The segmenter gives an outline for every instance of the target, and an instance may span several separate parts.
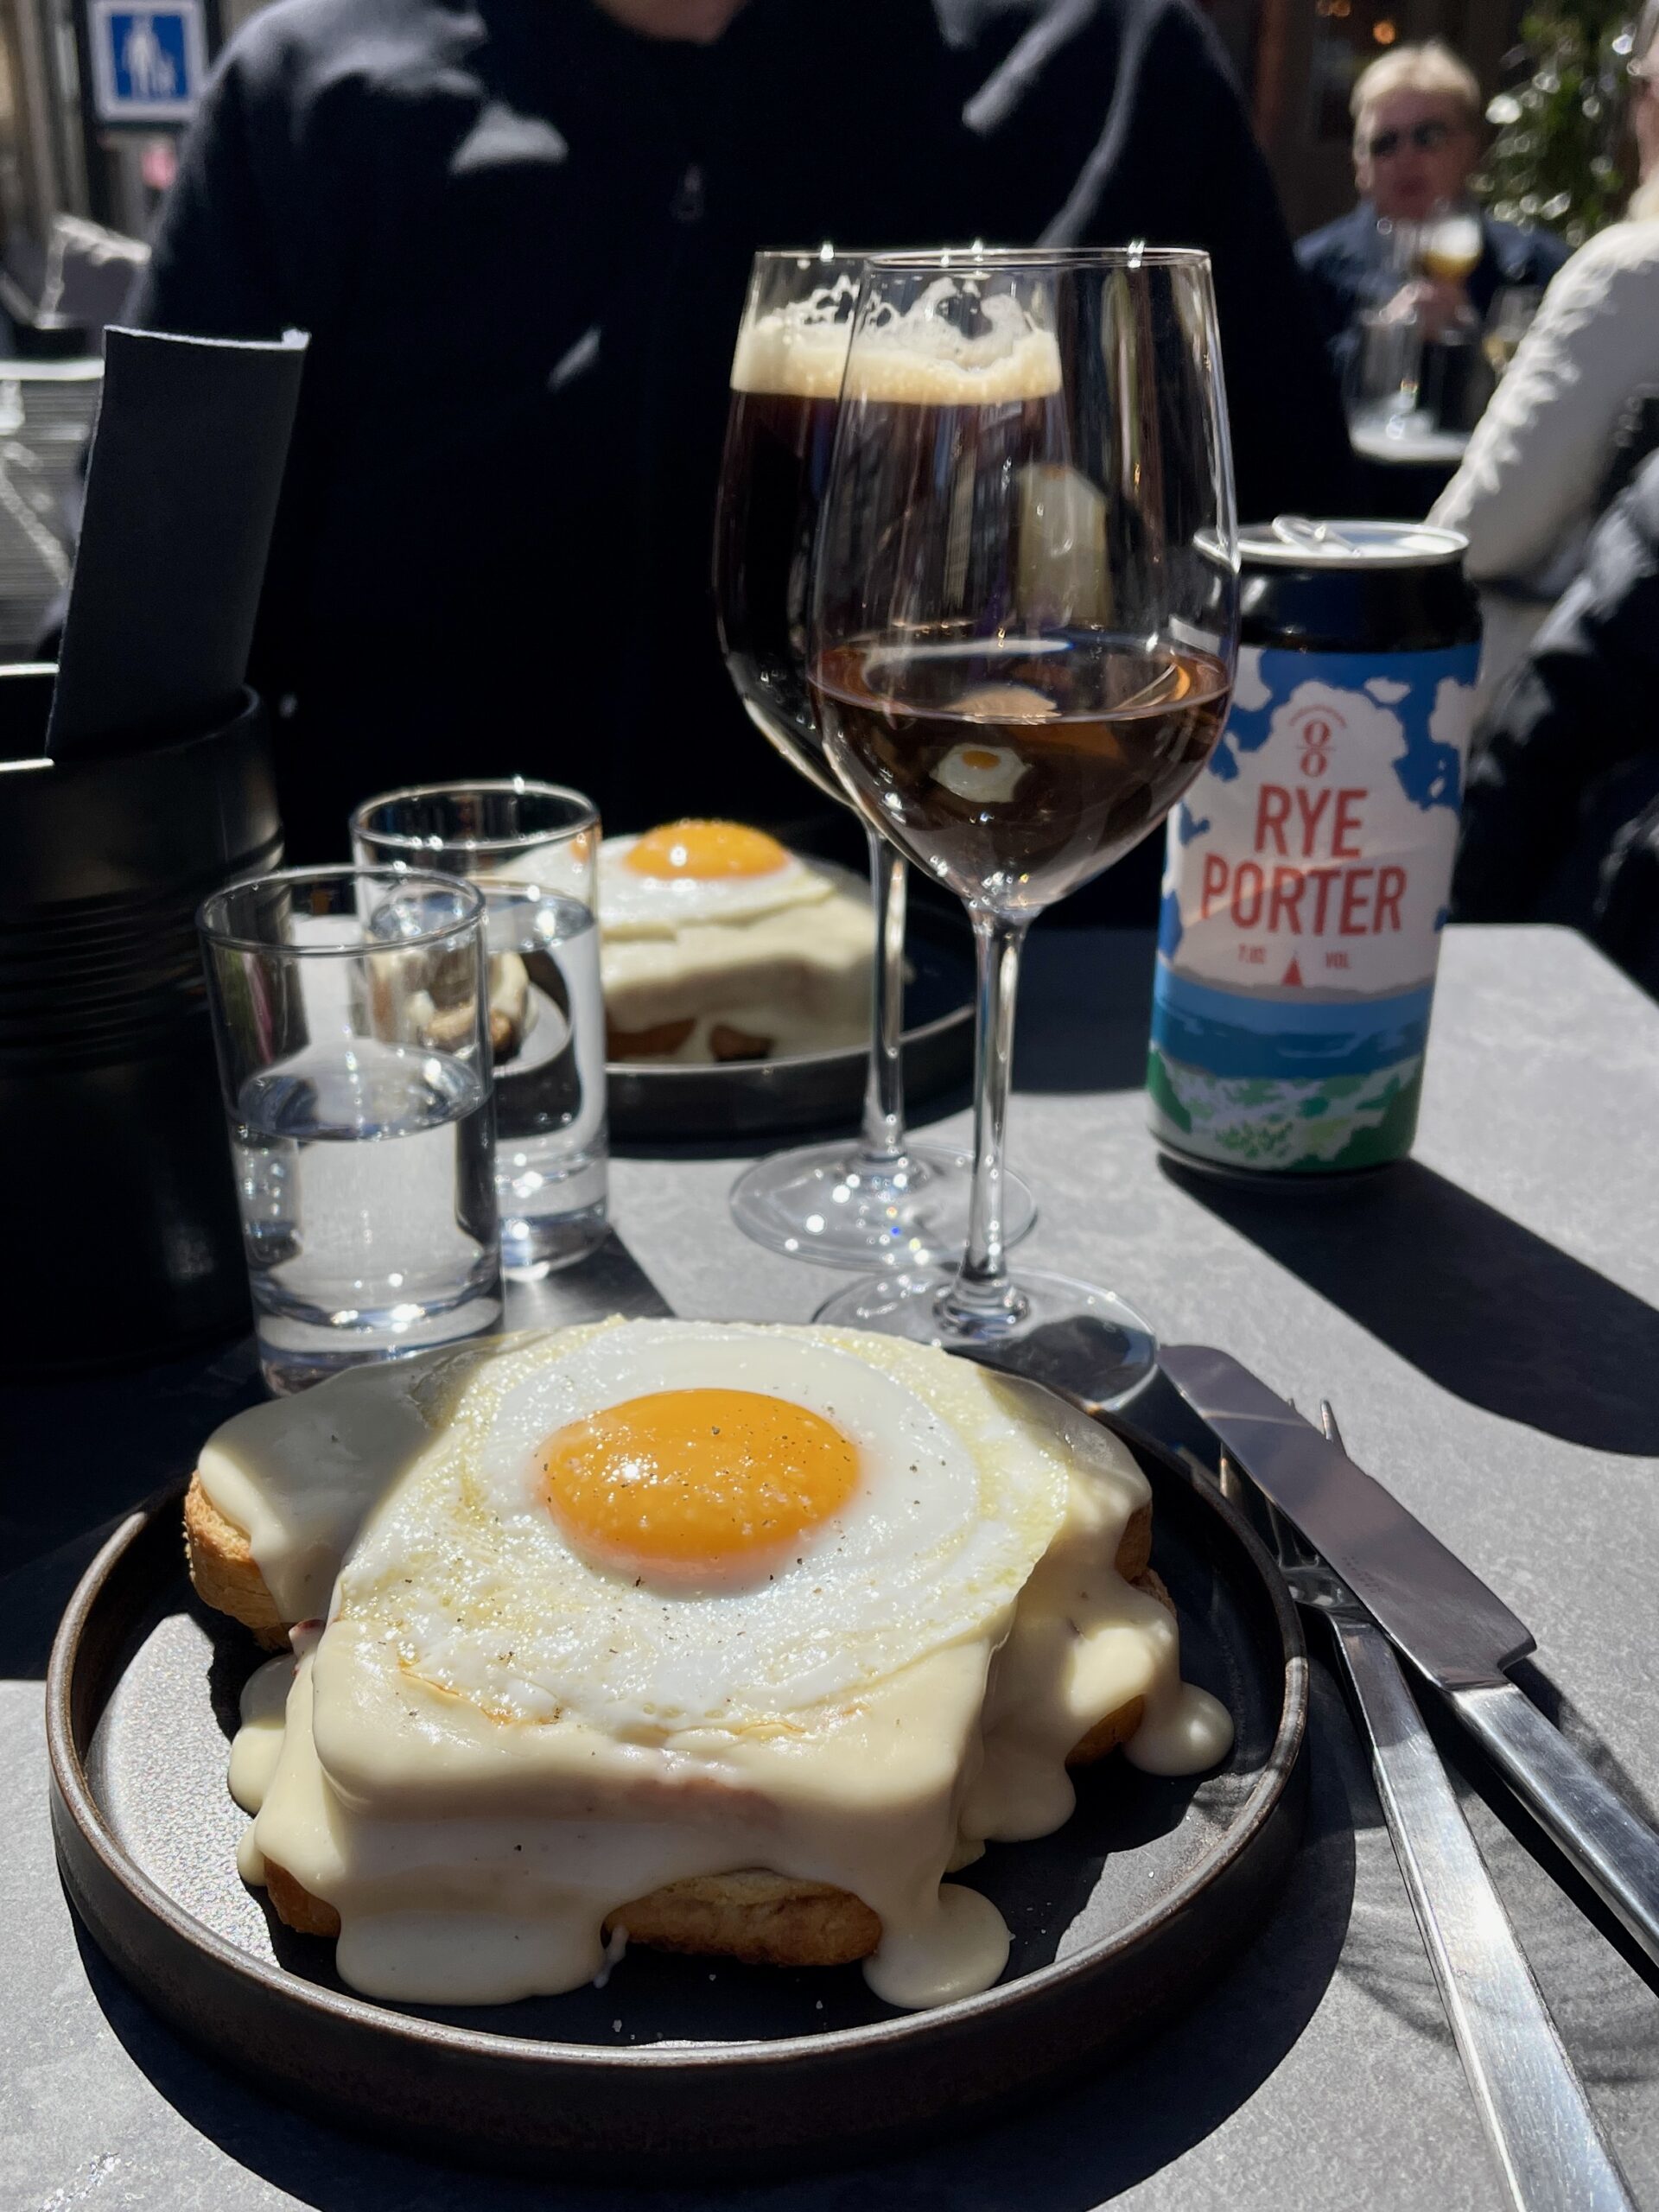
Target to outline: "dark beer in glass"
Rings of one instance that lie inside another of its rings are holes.
[[[714,581],[721,643],[734,683],[748,715],[767,740],[822,791],[846,804],[848,795],[827,762],[806,673],[806,626],[816,535],[862,262],[829,250],[757,254],[733,361],[730,407],[715,534]],[[772,1249],[836,1264],[902,1269],[934,1263],[959,1245],[966,1226],[971,1175],[965,1155],[910,1142],[905,1127],[901,1067],[906,879],[904,858],[869,832],[875,936],[871,1056],[861,1144],[807,1147],[759,1161],[734,1187],[733,1212],[744,1230]],[[1033,1216],[1028,1192],[1010,1178],[1007,1207],[1009,1236],[1022,1233]]]

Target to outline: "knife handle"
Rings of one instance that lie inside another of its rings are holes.
[[[1636,2212],[1578,2076],[1563,2046],[1387,1637],[1370,1620],[1336,1616],[1332,1629],[1370,1739],[1374,1772],[1390,1834],[1470,2086],[1512,2204],[1518,2212]]]
[[[1517,1687],[1509,1684],[1452,1692],[1453,1710],[1534,1811],[1547,1832],[1650,1959],[1659,1964],[1659,1836],[1630,1810]]]

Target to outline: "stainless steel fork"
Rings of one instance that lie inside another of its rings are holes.
[[[1510,2202],[1521,2212],[1635,2212],[1634,2205],[1540,1992],[1392,1647],[1345,1585],[1230,1459],[1223,1457],[1220,1486],[1269,1536],[1298,1606],[1325,1615],[1368,1745],[1382,1807],[1469,2084]],[[1319,1424],[1328,1440],[1341,1443],[1331,1405],[1322,1401]]]

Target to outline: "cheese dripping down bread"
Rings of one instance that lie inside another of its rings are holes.
[[[728,822],[691,820],[669,824],[642,836],[607,838],[600,849],[598,874],[601,977],[606,1001],[609,1057],[617,1060],[665,1059],[690,1063],[773,1058],[860,1046],[868,1039],[874,922],[868,899],[759,830]]]
[[[367,1993],[405,2001],[491,2002],[575,1987],[601,1968],[607,1936],[804,1964],[863,1956],[871,1986],[895,2005],[926,2005],[990,1985],[1007,1960],[1007,1932],[986,1899],[942,1878],[994,1841],[1047,1834],[1071,1811],[1068,1763],[1127,1738],[1127,1756],[1155,1772],[1198,1771],[1226,1752],[1231,1726],[1216,1701],[1180,1681],[1176,1623],[1145,1571],[1150,1492],[1116,1440],[1049,1394],[924,1348],[853,1332],[616,1321],[365,1369],[228,1423],[204,1449],[186,1516],[199,1588],[269,1637],[302,1621],[288,1654],[253,1677],[232,1758],[232,1794],[256,1815],[241,1861],[291,1923],[336,1936],[341,1977]]]

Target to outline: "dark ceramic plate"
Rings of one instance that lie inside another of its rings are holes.
[[[53,1654],[48,1691],[54,1834],[71,1901],[118,1968],[183,2035],[306,2110],[471,2161],[642,2178],[825,2164],[897,2148],[944,2126],[1015,2104],[1144,2039],[1195,1996],[1258,1927],[1300,1831],[1307,1685],[1303,1637],[1281,1580],[1253,1537],[1202,1477],[1135,1438],[1155,1492],[1155,1561],[1180,1610],[1185,1673],[1222,1697],[1236,1717],[1238,1740],[1225,1768],[1195,1781],[1154,1780],[1112,1758],[1081,1777],[1077,1812],[1061,1832],[1033,1844],[995,1847],[964,1878],[995,1898],[1014,1932],[1009,1974],[988,1993],[923,2013],[897,2014],[869,1994],[857,1969],[783,1971],[632,1951],[605,1987],[492,2009],[395,2008],[353,1996],[334,1974],[332,1945],[283,1931],[236,1876],[234,1847],[244,1820],[226,1791],[226,1743],[241,1683],[259,1656],[239,1630],[195,1605],[182,1571],[179,1490],[128,1519],[95,1560],[67,1611]]]
[[[767,1060],[707,1065],[612,1062],[607,1066],[608,1103],[612,1133],[621,1141],[693,1139],[715,1135],[766,1135],[855,1121],[863,1099],[869,1054],[861,1046]],[[911,974],[906,993],[903,1058],[906,1096],[913,1103],[968,1078],[971,1070],[975,980],[973,940],[965,918],[912,902],[906,939]]]

